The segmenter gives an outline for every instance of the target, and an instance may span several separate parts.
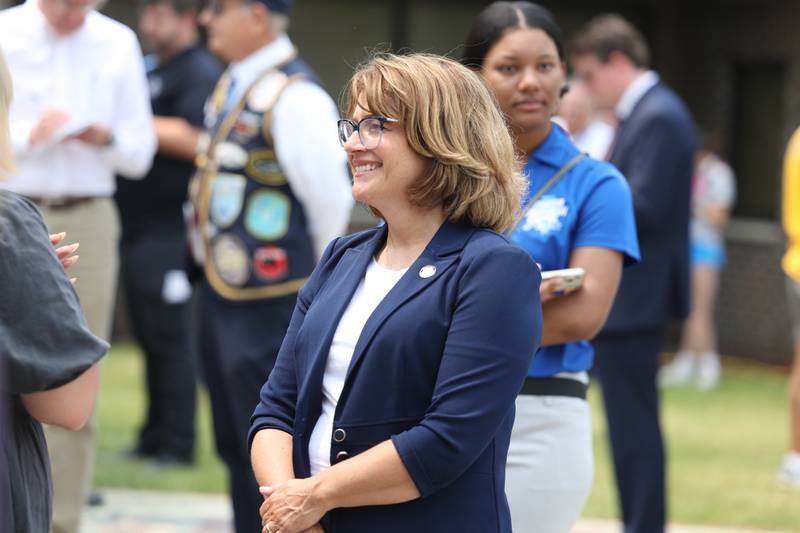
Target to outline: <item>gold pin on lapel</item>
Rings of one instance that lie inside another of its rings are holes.
[[[432,277],[436,272],[436,267],[433,265],[426,265],[421,268],[419,272],[419,276],[424,279]]]

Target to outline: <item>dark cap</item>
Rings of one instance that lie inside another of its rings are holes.
[[[290,9],[292,4],[292,0],[255,0],[266,5],[270,12],[278,13],[287,14]]]

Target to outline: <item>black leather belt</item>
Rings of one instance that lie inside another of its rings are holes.
[[[99,198],[95,196],[76,196],[54,197],[34,197],[28,196],[29,199],[37,205],[41,207],[53,209],[63,209],[72,208]]]
[[[562,396],[586,399],[588,385],[582,382],[568,378],[551,377],[545,378],[529,378],[525,379],[523,386],[519,394],[524,395],[549,396]]]

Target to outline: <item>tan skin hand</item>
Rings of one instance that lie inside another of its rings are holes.
[[[565,295],[577,289],[576,288],[570,289],[564,289],[563,284],[563,280],[558,278],[554,278],[547,280],[542,280],[539,291],[540,293],[540,300],[542,304],[554,299]]]
[[[69,121],[69,115],[60,109],[50,108],[44,110],[41,114],[38,122],[32,129],[29,136],[29,143],[34,146],[51,138],[56,131]]]
[[[263,533],[301,533],[318,527],[318,522],[327,511],[321,502],[315,502],[314,487],[316,480],[310,478],[306,479],[292,479],[274,487],[261,487],[260,492],[266,498],[259,511],[262,517]]]
[[[49,236],[51,244],[56,247],[56,254],[62,265],[65,270],[69,269],[77,263],[79,256],[77,255],[72,255],[78,248],[80,244],[78,243],[60,246],[57,245],[62,242],[66,236],[66,232],[56,233]],[[75,278],[71,278],[70,280],[73,284],[78,280]]]
[[[93,124],[77,134],[68,138],[83,142],[90,145],[99,146],[106,146],[110,144],[112,139],[112,134],[110,129],[104,126],[97,124]]]

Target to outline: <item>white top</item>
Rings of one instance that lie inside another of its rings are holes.
[[[333,100],[321,87],[311,81],[301,80],[290,85],[284,90],[274,108],[271,131],[277,157],[293,192],[304,208],[316,254],[319,258],[329,242],[345,232],[353,203],[345,153],[339,142],[336,125],[339,115]],[[231,64],[229,71],[234,83],[234,102],[266,70],[284,62],[294,54],[294,47],[287,35],[283,35],[239,62]]]
[[[329,353],[322,385],[323,400],[322,405],[322,413],[318,419],[310,437],[309,446],[310,467],[312,476],[330,467],[330,453],[334,418],[337,404],[344,386],[346,376],[356,344],[367,321],[376,308],[408,269],[390,270],[380,266],[374,259],[365,272],[365,276],[356,290],[335,331]]]
[[[618,119],[623,120],[628,118],[636,105],[646,93],[649,90],[658,83],[660,79],[656,72],[649,70],[640,75],[627,87],[616,106],[615,113]]]
[[[80,28],[66,36],[58,36],[47,23],[35,0],[29,0],[25,4],[0,12],[0,44],[6,57],[14,84],[14,96],[10,110],[10,127],[18,170],[3,186],[20,193],[37,197],[88,196],[110,196],[115,191],[115,173],[134,178],[144,177],[150,167],[157,145],[152,123],[151,107],[142,55],[135,35],[128,27],[92,10]],[[29,146],[29,134],[46,108],[57,108],[69,114],[70,122],[62,132],[98,123],[113,130],[114,143],[108,147],[93,146],[75,140]]]
[[[713,153],[707,153],[696,166],[693,183],[692,202],[692,217],[690,227],[690,235],[693,243],[710,246],[722,246],[724,242],[724,235],[722,229],[709,221],[704,213],[709,206],[731,209],[735,201],[736,193],[735,177],[732,170],[728,164]]]
[[[589,123],[582,131],[573,135],[573,140],[575,144],[581,151],[586,153],[593,158],[599,160],[605,160],[615,133],[614,127],[604,121],[597,119],[593,119]]]

